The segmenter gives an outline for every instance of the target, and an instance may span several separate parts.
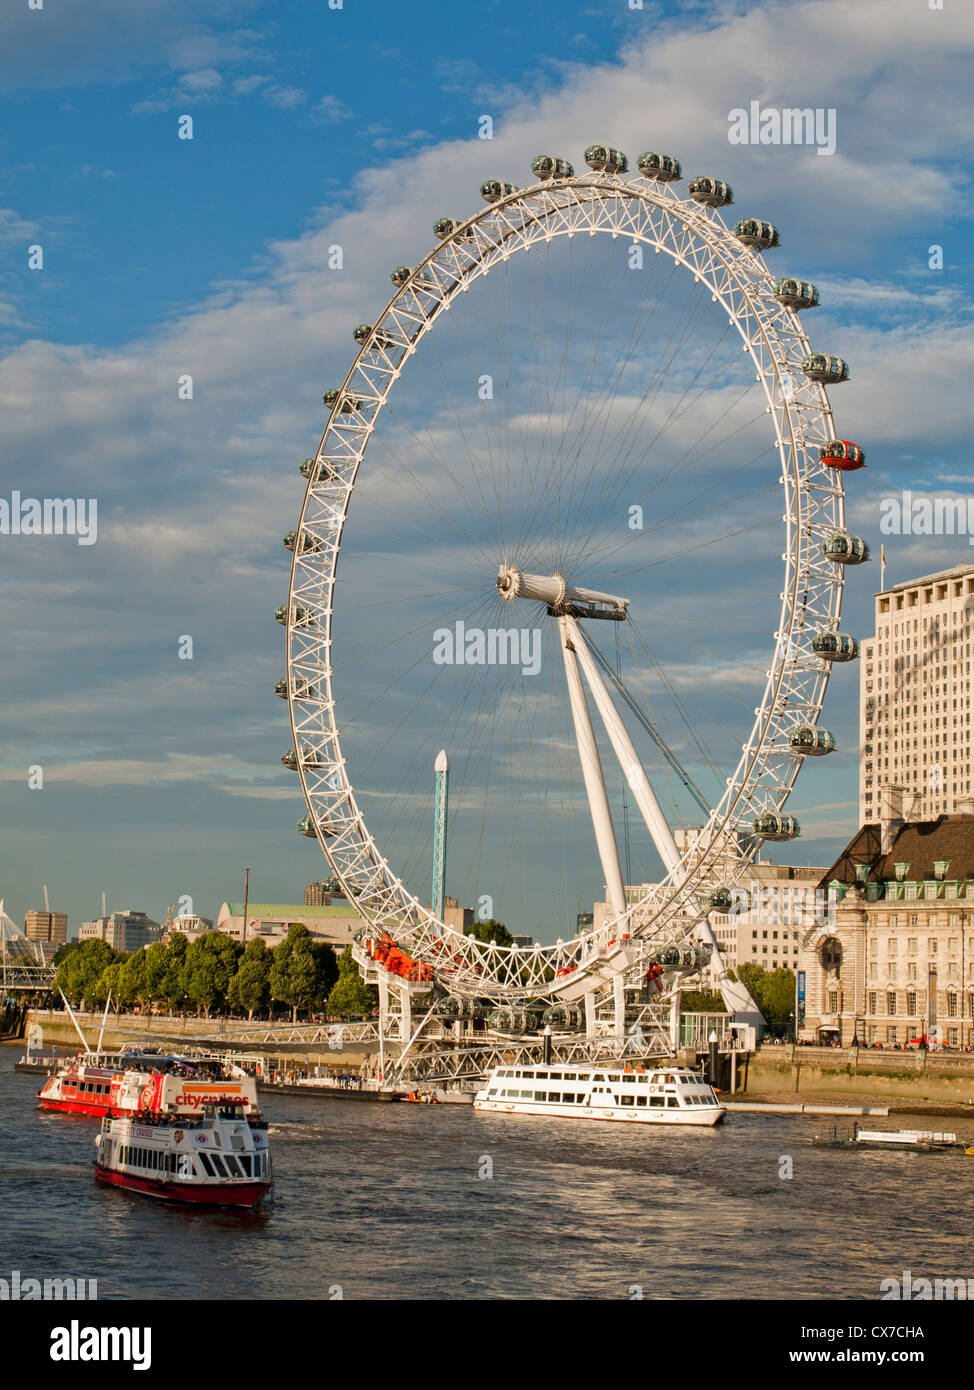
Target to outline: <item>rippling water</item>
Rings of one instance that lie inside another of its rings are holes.
[[[266,1096],[276,1177],[274,1198],[256,1215],[181,1210],[95,1185],[91,1167],[98,1121],[41,1112],[35,1108],[36,1078],[12,1071],[20,1049],[0,1047],[0,1275],[97,1277],[100,1298],[328,1298],[334,1285],[348,1298],[626,1298],[637,1284],[648,1298],[876,1298],[880,1279],[911,1269],[915,1275],[973,1276],[969,1237],[974,1160],[960,1154],[854,1153],[810,1149],[806,1141],[829,1120],[736,1114],[715,1130],[682,1130],[477,1114],[467,1107],[386,1105],[308,1098]],[[974,1144],[974,1121],[929,1121]],[[794,1178],[779,1179],[779,1158],[794,1159]],[[910,1127],[908,1117],[891,1117],[876,1128]],[[478,1176],[488,1158],[494,1176]]]

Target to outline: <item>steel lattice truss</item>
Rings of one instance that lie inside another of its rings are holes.
[[[717,211],[680,198],[666,185],[605,174],[586,174],[520,189],[459,225],[410,275],[384,310],[351,367],[325,428],[304,500],[294,549],[288,605],[287,695],[300,781],[320,843],[335,874],[356,903],[369,936],[385,930],[412,956],[433,966],[438,981],[453,993],[511,1001],[565,993],[567,968],[573,985],[608,965],[636,979],[651,948],[685,937],[700,917],[701,891],[716,880],[728,882],[729,851],[759,812],[783,810],[802,761],[788,746],[789,729],[818,721],[830,665],[812,651],[816,633],[838,630],[843,568],[823,556],[820,543],[845,523],[841,478],[820,462],[817,447],[836,434],[825,387],[806,379],[799,362],[811,350],[797,313],[772,297],[773,280],[760,255],[738,242]],[[398,879],[369,832],[346,772],[333,698],[332,633],[333,599],[343,528],[360,464],[382,408],[422,338],[473,282],[509,258],[555,236],[619,236],[671,257],[709,291],[738,332],[761,385],[781,467],[783,550],[782,605],[764,692],[740,760],[702,834],[680,868],[604,927],[551,947],[507,948],[475,942],[440,922]],[[753,838],[729,879],[742,877],[761,843]],[[358,408],[341,409],[347,398]]]

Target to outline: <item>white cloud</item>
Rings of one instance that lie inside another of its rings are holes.
[[[281,109],[291,109],[304,104],[307,99],[306,93],[303,89],[275,84],[262,90],[261,95],[267,103]]]
[[[328,121],[337,121],[348,119],[353,114],[350,108],[339,98],[333,94],[326,94],[314,105],[313,114],[317,115]]]

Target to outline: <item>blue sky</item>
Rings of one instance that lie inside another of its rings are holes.
[[[299,899],[304,882],[325,872],[318,850],[293,832],[302,803],[278,760],[289,739],[283,705],[270,691],[282,668],[282,635],[270,614],[287,590],[282,534],[296,523],[301,495],[294,462],[313,451],[322,422],[320,390],[342,379],[352,356],[351,328],[382,308],[392,265],[416,262],[429,248],[434,217],[478,208],[477,186],[490,175],[527,183],[532,155],[548,149],[575,159],[592,139],[676,153],[688,173],[714,171],[734,184],[741,213],[753,210],[783,228],[782,273],[806,274],[824,291],[812,341],[849,359],[854,379],[832,395],[842,434],[864,444],[871,466],[848,483],[852,526],[878,542],[879,499],[900,488],[969,492],[971,343],[970,162],[974,117],[968,94],[974,18],[957,4],[935,12],[917,0],[829,0],[775,5],[479,4],[450,11],[437,4],[188,3],[46,2],[43,11],[7,8],[1,18],[0,399],[4,419],[0,493],[99,498],[99,544],[80,548],[69,537],[0,537],[5,663],[0,761],[1,893],[15,918],[40,901],[43,882],[75,927],[101,900],[161,914],[183,894],[211,917],[225,897],[239,898],[245,864],[257,899]],[[843,752],[800,784],[792,805],[810,830],[795,859],[826,863],[856,823],[857,672],[838,673],[825,714]],[[728,144],[728,111],[751,102],[837,109],[837,153]],[[965,539],[902,538],[887,543],[890,583],[971,556]],[[867,632],[878,567],[847,586],[846,630]],[[193,404],[176,401],[179,373],[195,376]],[[26,765],[45,766],[44,791],[26,790]],[[327,271],[327,246],[346,247],[343,274]],[[494,142],[475,139],[481,113],[495,119]],[[176,660],[180,635],[194,636],[194,662]],[[44,270],[26,269],[30,244],[44,245]],[[176,139],[180,115],[193,115],[194,140]],[[930,245],[943,246],[943,270],[928,268]],[[727,659],[717,639],[698,664]]]

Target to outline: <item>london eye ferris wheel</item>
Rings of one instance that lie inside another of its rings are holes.
[[[276,614],[287,629],[287,672],[277,689],[288,701],[294,745],[283,761],[298,773],[309,812],[298,828],[319,841],[337,880],[357,905],[366,937],[388,936],[452,993],[504,1001],[576,996],[699,934],[766,841],[790,841],[801,829],[785,806],[805,758],[830,754],[836,742],[819,721],[832,663],[854,659],[859,646],[838,627],[844,568],[869,558],[867,546],[844,529],[843,472],[863,465],[860,447],[837,436],[826,388],[849,377],[842,359],[811,349],[802,318],[820,299],[808,280],[776,276],[766,262],[780,255],[778,229],[755,216],[731,222],[732,190],[718,177],[683,178],[676,158],[646,152],[633,171],[621,152],[598,144],[585,151],[586,172],[553,155],[535,158],[529,187],[488,180],[479,213],[435,222],[436,245],[419,264],[392,270],[393,296],[373,321],[354,329],[358,351],[341,386],[325,394],[329,415],[317,453],[300,464],[307,486],[298,524],[284,542],[293,553],[288,601]],[[442,747],[451,757],[450,887],[540,943],[511,948],[472,939],[428,903],[431,767]],[[576,931],[575,917],[605,889],[605,907],[595,921]]]

